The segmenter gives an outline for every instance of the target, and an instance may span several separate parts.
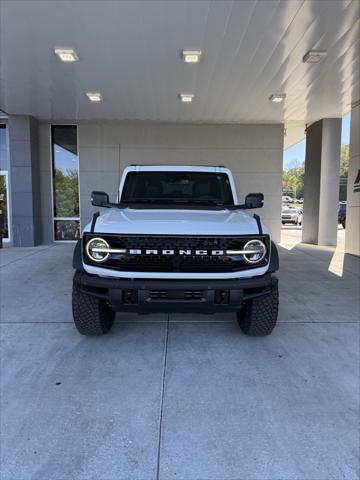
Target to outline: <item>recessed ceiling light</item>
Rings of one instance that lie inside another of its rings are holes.
[[[327,51],[317,50],[310,50],[304,55],[303,59],[303,63],[317,63],[321,61],[327,54]]]
[[[86,95],[91,102],[98,102],[102,101],[102,97],[101,93],[97,92],[87,92]]]
[[[198,63],[202,54],[202,51],[200,50],[182,50],[182,57],[184,62],[187,63]]]
[[[179,96],[180,100],[184,103],[191,103],[194,99],[194,94],[180,93]]]
[[[279,103],[283,102],[286,97],[286,94],[272,94],[268,99],[274,103]]]
[[[74,62],[79,60],[79,58],[73,48],[55,48],[54,50],[55,54],[59,57],[61,61],[66,62]]]

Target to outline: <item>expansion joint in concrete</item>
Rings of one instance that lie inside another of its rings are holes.
[[[24,259],[38,254],[44,251],[54,247],[56,245],[51,245],[46,248],[42,248],[37,251],[29,253],[29,254],[13,260],[5,264],[1,265],[0,264],[0,269],[12,264],[20,261]]]
[[[167,354],[168,348],[169,326],[169,320],[170,314],[168,314],[167,317],[165,338],[163,358],[163,368],[162,375],[161,394],[160,404],[159,427],[158,444],[157,459],[156,476],[156,480],[160,479],[161,452],[162,437],[163,421],[164,397],[166,380]]]

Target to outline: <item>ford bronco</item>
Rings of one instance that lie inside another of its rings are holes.
[[[109,210],[95,213],[90,223],[84,227],[82,236],[75,248],[73,259],[74,275],[72,300],[73,318],[78,331],[85,335],[100,335],[108,332],[113,324],[116,311],[141,313],[160,312],[195,312],[209,314],[217,312],[236,312],[240,329],[247,335],[269,335],[277,322],[278,308],[278,279],[273,275],[279,266],[277,248],[270,238],[269,232],[256,214],[244,213],[245,209],[262,208],[264,196],[260,193],[247,194],[244,204],[239,205],[233,175],[227,168],[210,166],[133,166],[125,168],[120,183],[117,203],[110,203],[106,192],[92,191],[92,204]]]

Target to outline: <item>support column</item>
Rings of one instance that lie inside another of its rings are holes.
[[[13,242],[14,246],[33,246],[38,245],[41,241],[40,195],[40,182],[38,148],[38,121],[32,117],[23,115],[10,115],[8,120],[9,138],[10,170],[12,221]]]
[[[306,152],[304,186],[304,206],[302,242],[323,245],[337,245],[337,220],[339,196],[339,180],[341,133],[341,118],[337,119],[323,119],[313,124],[307,128],[306,139]]]
[[[359,146],[360,116],[360,101],[359,101],[352,105],[351,118],[350,147],[347,192],[346,236],[345,239],[345,252],[354,255],[360,256],[360,150]]]

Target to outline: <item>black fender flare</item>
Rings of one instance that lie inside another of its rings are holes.
[[[83,240],[79,239],[76,244],[75,247],[73,254],[72,267],[77,271],[84,271],[82,260],[82,241]]]
[[[272,240],[271,242],[271,248],[270,261],[268,271],[268,273],[272,273],[276,272],[279,268],[279,257],[278,250],[276,245]]]

